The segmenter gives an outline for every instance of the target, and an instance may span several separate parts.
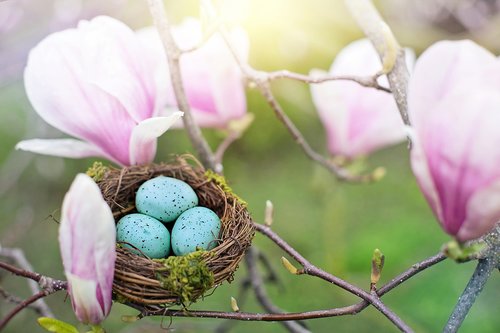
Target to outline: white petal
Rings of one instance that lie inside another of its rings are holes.
[[[116,256],[115,247],[116,238],[115,223],[111,210],[104,200],[96,183],[88,176],[84,174],[78,174],[65,197],[63,202],[59,232],[59,240],[64,269],[67,276],[75,276],[81,279],[93,281],[101,294],[103,299],[104,313],[108,313],[111,306],[111,293],[114,270],[114,264]]]
[[[461,241],[476,239],[490,231],[500,219],[500,180],[499,180],[473,194],[467,205],[467,217],[456,236]]]
[[[145,120],[140,123],[133,129],[130,142],[130,157],[131,165],[142,164],[146,164],[152,162],[156,151],[156,140],[172,126],[183,114],[183,112],[178,111],[167,117],[156,117]]]
[[[74,310],[77,317],[80,321],[86,324],[97,324],[105,318],[103,311],[96,297],[97,286],[95,281],[82,279],[72,274],[68,273],[66,274],[70,290],[69,290]]]
[[[29,140],[25,140],[18,143],[14,149],[27,151],[45,155],[73,158],[98,157],[104,157],[110,159],[112,158],[106,155],[100,148],[90,143],[73,139],[33,139]]]

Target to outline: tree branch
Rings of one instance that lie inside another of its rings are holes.
[[[492,272],[498,268],[500,268],[500,251],[495,252],[493,250],[491,256],[479,260],[477,266],[465,289],[459,299],[442,332],[448,333],[457,332],[470,310],[472,306],[483,289]]]
[[[32,266],[25,257],[24,253],[21,249],[13,248],[6,248],[0,247],[0,255],[9,258],[22,268],[21,274],[28,274],[33,271],[34,271]],[[43,299],[41,299],[34,304],[45,316],[49,317],[53,317],[53,313]],[[28,281],[29,286],[32,293],[35,294],[39,292],[39,286],[37,282],[39,282],[39,276],[32,275]],[[16,267],[11,266],[12,269]]]
[[[255,248],[251,247],[248,251],[245,258],[246,259],[246,263],[249,273],[250,282],[252,286],[257,299],[262,306],[267,312],[272,313],[283,313],[284,311],[272,303],[268,296],[266,291],[264,287],[264,283],[261,276],[258,271],[256,259],[257,255],[257,251]],[[285,328],[290,332],[295,333],[306,333],[311,332],[300,323],[295,321],[283,321],[282,323]]]
[[[171,80],[178,106],[180,110],[184,112],[183,120],[184,126],[193,145],[198,154],[201,162],[205,168],[214,170],[216,172],[222,172],[222,165],[216,164],[214,156],[199,127],[194,120],[188,100],[184,89],[179,60],[182,53],[175,42],[170,29],[170,25],[166,16],[164,6],[162,0],[148,0],[150,11],[164,47],[168,62]]]
[[[27,299],[18,304],[7,316],[0,321],[0,331],[8,324],[10,320],[22,310],[38,300],[42,299],[43,297],[47,296],[47,295],[46,291],[40,291]]]
[[[345,3],[354,18],[364,33],[370,40],[374,46],[382,60],[384,68],[381,74],[387,74],[390,86],[392,92],[402,118],[405,125],[410,125],[410,120],[408,115],[407,100],[407,89],[409,77],[409,73],[406,64],[404,49],[400,47],[392,32],[379,13],[373,4],[371,0],[345,0]]]
[[[317,277],[335,285],[357,296],[373,305],[378,310],[383,314],[396,326],[403,332],[413,332],[399,317],[383,304],[377,295],[373,295],[335,276],[320,269],[312,264],[297,251],[293,248],[267,226],[255,223],[254,224],[256,230],[269,238],[304,267],[302,271],[305,274]]]
[[[310,84],[317,84],[325,82],[338,80],[345,81],[352,81],[357,83],[362,86],[367,87],[373,88],[389,93],[392,91],[389,88],[382,86],[378,83],[377,79],[379,75],[367,76],[365,77],[349,75],[332,75],[314,76],[314,77],[298,73],[296,73],[286,70],[277,71],[264,73],[263,72],[263,76],[266,76],[266,81],[272,81],[285,78],[302,82]]]

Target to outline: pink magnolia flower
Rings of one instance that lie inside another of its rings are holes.
[[[396,104],[391,94],[363,86],[351,81],[331,81],[323,83],[311,85],[311,92],[314,104],[327,133],[328,147],[331,154],[352,158],[370,153],[385,146],[403,141],[405,137],[404,125],[398,112]],[[367,39],[362,39],[354,42],[342,49],[335,59],[329,71],[330,75],[351,75],[366,76],[373,75],[383,67],[376,51]],[[379,83],[388,87],[387,77],[379,77]],[[328,73],[318,70],[313,70],[310,74],[320,76]],[[408,62],[412,62],[411,55]]]
[[[421,189],[444,230],[461,241],[477,238],[489,231],[500,219],[500,130],[500,60],[488,51],[470,41],[443,41],[435,44],[425,51],[417,61],[414,72],[409,84],[409,96],[408,105],[414,132],[413,147],[411,154],[412,167]]]
[[[104,200],[96,183],[89,176],[79,173],[73,182],[63,201],[61,222],[59,229],[59,240],[63,264],[68,283],[68,289],[75,314],[80,321],[87,324],[99,324],[110,312],[112,301],[112,288],[116,255],[115,248],[115,224],[111,210]]]
[[[193,51],[183,54],[180,61],[181,70],[185,91],[195,119],[199,126],[206,127],[225,128],[230,120],[241,119],[246,113],[246,99],[242,72],[220,34],[216,33],[206,41],[203,41],[204,37],[200,22],[192,18],[188,18],[180,25],[173,27],[172,32],[175,40],[179,47],[185,50],[196,48]],[[150,27],[139,30],[138,34],[149,53],[154,56],[155,71],[157,75],[157,86],[167,92],[166,104],[176,108],[177,103],[170,80],[169,72],[163,46],[156,29]],[[230,37],[237,53],[246,61],[249,50],[249,42],[246,33],[241,29],[236,29],[231,32]],[[180,121],[176,126],[181,126]]]
[[[25,86],[28,97],[37,113],[48,123],[66,133],[81,140],[67,139],[45,140],[35,139],[20,142],[16,148],[44,154],[75,158],[94,156],[104,157],[121,165],[145,164],[152,161],[156,152],[156,139],[166,131],[183,113],[177,112],[167,117],[158,117],[164,99],[155,84],[154,70],[135,33],[122,23],[110,17],[101,16],[88,21],[81,21],[76,28],[53,33],[40,42],[30,53],[24,76]]]

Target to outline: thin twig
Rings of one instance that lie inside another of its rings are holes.
[[[7,316],[0,321],[0,331],[5,327],[12,318],[22,310],[38,300],[42,299],[44,297],[48,294],[44,291],[40,291],[22,302],[15,307]]]
[[[194,317],[201,318],[211,318],[228,319],[246,321],[280,321],[303,320],[332,317],[348,315],[354,315],[360,312],[371,304],[378,308],[385,308],[379,298],[412,277],[428,268],[433,266],[446,259],[442,254],[437,254],[414,265],[406,271],[402,273],[381,288],[373,295],[361,290],[361,299],[368,295],[368,299],[365,299],[359,303],[339,308],[301,312],[283,313],[259,313],[237,312],[209,311],[190,311],[170,309],[166,310],[162,308],[155,310],[145,310],[132,304],[128,304],[140,311],[139,318],[150,316]],[[295,258],[304,258],[265,226],[260,226],[266,229],[263,233],[279,246],[286,249],[285,251]],[[325,272],[325,275],[319,274],[315,275],[335,284],[333,280],[338,279]],[[412,330],[402,322],[398,322],[397,327],[404,332],[412,332]],[[354,293],[359,292],[359,288],[352,286]],[[389,319],[399,321],[399,318],[390,316]],[[262,233],[263,230],[258,230]]]
[[[257,251],[255,248],[251,247],[248,251],[245,257],[246,261],[245,260],[249,273],[250,281],[257,299],[262,306],[267,312],[272,313],[283,313],[284,311],[272,303],[268,296],[266,291],[264,287],[264,283],[260,274],[257,268]],[[303,324],[295,321],[283,321],[282,324],[289,332],[296,333],[306,333],[311,332],[303,326]]]
[[[246,302],[248,298],[249,291],[251,290],[251,282],[249,276],[246,276],[243,280],[240,285],[239,292],[237,297],[238,305],[242,308]],[[226,320],[221,324],[214,330],[217,333],[225,333],[231,330],[237,323],[237,321],[230,320]]]
[[[344,307],[325,310],[308,311],[297,313],[263,314],[256,313],[234,312],[204,311],[166,310],[162,308],[155,311],[151,310],[145,311],[140,307],[129,305],[143,312],[138,317],[153,316],[194,317],[230,319],[248,321],[280,321],[303,320],[357,314],[367,307],[375,298],[381,307],[382,306],[378,298],[396,287],[418,273],[440,262],[446,258],[443,255],[439,254],[414,265],[409,269],[378,290],[377,295],[369,295],[373,298],[369,301],[365,300],[359,303]],[[37,281],[45,286],[42,292],[50,294],[59,290],[63,290],[67,288],[67,282],[46,277],[38,273],[25,271],[9,264],[0,262],[0,267],[17,275]],[[243,289],[248,289],[250,285],[250,280],[247,280]],[[240,298],[243,299],[243,294],[240,294]]]
[[[21,304],[24,300],[16,296],[11,294],[5,290],[1,288],[0,289],[0,295],[8,302],[16,305]],[[40,300],[34,303],[29,305],[28,307],[35,311],[39,316],[49,317],[53,316],[51,312],[49,313],[45,312],[44,313],[45,309],[39,305],[41,300],[40,298]]]
[[[39,284],[41,288],[49,292],[58,291],[67,289],[67,282],[65,281],[51,278],[32,271],[28,271],[0,261],[0,268],[10,272],[18,276],[27,278],[35,281]]]
[[[148,0],[150,11],[164,47],[167,58],[172,85],[179,109],[184,112],[183,120],[184,126],[193,145],[198,154],[201,162],[205,168],[214,170],[215,172],[219,172],[223,169],[221,165],[216,165],[214,156],[199,127],[196,123],[192,115],[191,109],[184,89],[180,66],[180,61],[181,51],[178,47],[172,35],[169,22],[166,16],[164,6],[162,0]]]
[[[317,84],[330,81],[334,81],[338,80],[345,81],[352,81],[357,83],[362,86],[367,87],[374,88],[391,94],[391,90],[388,88],[380,85],[377,80],[378,75],[369,76],[361,77],[363,76],[345,75],[333,75],[311,76],[306,75],[285,70],[280,70],[278,71],[268,72],[264,74],[267,81],[272,81],[285,78],[311,84]]]
[[[492,272],[497,268],[500,263],[499,255],[497,254],[496,256],[488,257],[484,259],[480,259],[476,268],[472,276],[455,307],[443,331],[443,332],[448,333],[457,332],[472,306],[485,285]]]
[[[285,126],[294,140],[308,157],[312,160],[324,167],[336,176],[340,180],[355,182],[368,182],[373,181],[373,174],[359,175],[352,174],[345,169],[337,165],[314,150],[293,122],[287,115],[279,103],[274,96],[267,82],[261,82],[257,84],[257,86],[264,97],[277,117]]]
[[[255,229],[270,239],[303,266],[303,273],[306,274],[317,277],[335,285],[359,297],[373,305],[378,310],[383,314],[397,327],[404,332],[412,332],[411,328],[406,323],[387,307],[383,304],[379,298],[335,276],[320,269],[312,264],[297,251],[293,248],[267,226],[255,223],[254,222]]]
[[[9,258],[13,261],[26,272],[30,272],[34,271],[33,267],[26,258],[23,251],[17,248],[6,248],[0,247],[0,255]],[[44,313],[44,316],[53,317],[53,313],[49,307],[42,298],[34,304]],[[31,278],[28,280],[28,284],[32,293],[35,294],[40,290],[38,284],[39,280],[35,280]]]
[[[238,133],[234,131],[232,131],[228,133],[228,134],[224,139],[219,145],[216,150],[214,156],[215,163],[218,165],[222,165],[223,158],[226,151],[231,145],[233,143],[238,140],[241,136],[241,133]]]
[[[159,309],[156,311],[148,311],[142,312],[138,317],[155,316],[195,317],[210,318],[214,318],[229,319],[245,321],[272,321],[295,320],[304,320],[357,314],[367,307],[371,303],[364,301],[359,302],[359,303],[344,307],[325,310],[310,311],[297,313],[269,314],[234,312],[202,311],[169,310]],[[386,285],[379,289],[378,295],[381,296],[392,290],[410,278],[430,267],[446,259],[442,254],[438,254],[414,265],[409,269],[399,275]],[[142,311],[142,308],[130,304],[130,306]]]
[[[443,261],[448,258],[443,254],[439,253],[431,257],[413,265],[407,270],[399,275],[395,277],[388,283],[377,290],[377,295],[382,296],[388,292],[406,281],[417,274],[430,267]]]
[[[284,111],[280,104],[273,95],[270,85],[271,80],[288,77],[295,80],[308,81],[315,82],[315,78],[304,76],[300,74],[286,71],[280,71],[268,73],[263,71],[256,70],[249,65],[234,48],[228,33],[224,25],[220,23],[219,31],[225,42],[246,79],[257,87],[268,103],[280,122],[284,125],[294,140],[304,152],[307,157],[321,165],[331,172],[340,180],[355,182],[370,182],[376,179],[376,175],[372,174],[362,175],[354,175],[317,152],[313,149],[297,127]],[[365,78],[346,77],[328,78],[330,79],[348,79],[359,83],[368,86],[384,90],[376,82],[376,78],[367,79]],[[322,79],[317,79],[318,84]]]

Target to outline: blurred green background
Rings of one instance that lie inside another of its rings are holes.
[[[365,163],[368,168],[384,166],[389,173],[377,184],[355,185],[337,182],[333,176],[307,159],[256,91],[248,89],[248,110],[256,115],[255,121],[244,137],[231,146],[225,157],[225,174],[235,192],[245,199],[255,220],[262,221],[266,200],[272,200],[275,208],[274,230],[317,266],[365,289],[369,287],[371,253],[379,247],[387,257],[381,283],[386,282],[415,263],[436,253],[449,237],[442,232],[418,189],[409,167],[408,152],[404,144],[383,150],[369,157]],[[64,279],[57,240],[57,220],[63,196],[77,172],[85,171],[94,160],[72,160],[41,156],[12,150],[16,143],[25,138],[52,138],[64,136],[43,122],[32,109],[24,93],[22,71],[28,50],[50,32],[74,25],[78,19],[107,14],[123,20],[135,29],[151,23],[144,1],[106,1],[20,1],[0,2],[0,240],[3,247],[22,247],[38,273]],[[362,36],[340,1],[314,0],[239,1],[227,1],[231,19],[247,28],[251,42],[250,63],[257,68],[267,70],[285,69],[306,73],[312,68],[327,69],[338,51],[350,41]],[[377,2],[402,45],[414,47],[419,52],[436,39],[472,37],[494,51],[499,51],[497,1],[474,1],[475,6],[460,6],[471,1],[448,1],[432,2],[387,0]],[[475,263],[457,264],[445,261],[410,280],[382,298],[384,302],[418,332],[436,332],[441,330],[474,268]],[[259,234],[253,241],[272,261],[280,278],[280,284],[268,286],[269,294],[277,305],[289,311],[303,311],[343,306],[359,301],[354,297],[318,279],[305,276],[291,276],[278,264],[283,252]],[[326,154],[325,134],[312,105],[308,87],[297,82],[281,81],[273,84],[273,89],[287,112],[314,148]],[[147,319],[131,324],[121,323],[121,316],[137,314],[135,310],[116,304],[105,326],[109,332],[161,332],[170,325],[178,332],[209,332],[221,324],[220,320],[192,319]],[[472,309],[460,332],[498,332],[500,328],[499,306],[500,280],[496,272]],[[370,308],[357,315],[308,321],[309,328],[315,332],[393,332],[397,331],[380,313]],[[239,285],[246,273],[242,264],[232,284],[224,284],[212,295],[194,305],[192,309],[230,310],[229,297],[238,295]],[[157,160],[168,160],[171,155],[193,151],[183,131],[168,131],[160,140]],[[6,332],[40,332],[33,310],[25,310],[8,325]],[[198,16],[198,1],[166,1],[168,13],[175,22],[187,15]],[[62,292],[46,299],[59,319],[76,323],[69,301]],[[25,280],[0,272],[0,287],[22,297],[30,296]],[[239,322],[233,332],[286,332],[279,323]],[[222,138],[222,134],[206,129],[205,133],[214,149]],[[251,296],[242,310],[262,311]],[[0,312],[4,316],[12,307],[0,299]]]

